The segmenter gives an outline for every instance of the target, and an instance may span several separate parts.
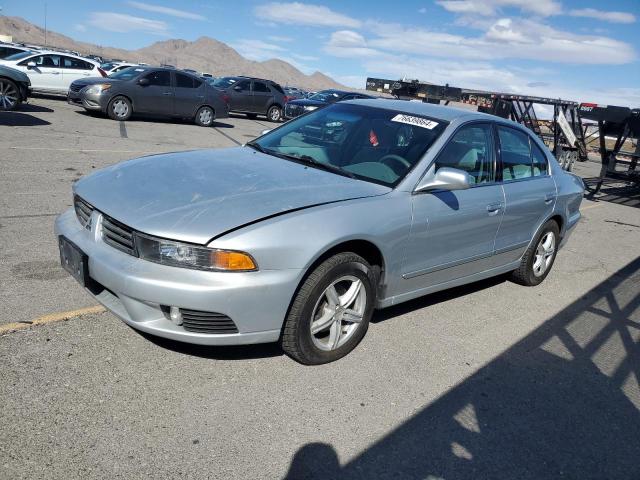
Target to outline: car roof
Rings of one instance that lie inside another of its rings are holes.
[[[401,113],[421,115],[431,117],[450,122],[461,117],[474,118],[497,121],[502,119],[493,115],[453,107],[427,103],[402,100],[372,98],[368,99],[349,100],[340,103],[351,103],[396,111]]]
[[[95,60],[77,55],[76,54],[58,51],[52,50],[38,50],[30,52],[35,56],[46,55],[60,55],[67,56],[89,62],[99,66],[99,62]]]

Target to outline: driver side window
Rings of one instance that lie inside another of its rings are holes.
[[[472,183],[478,184],[495,182],[493,136],[491,124],[473,124],[464,126],[457,131],[440,153],[436,160],[436,172],[439,168],[446,167],[453,168],[465,171],[472,177]]]

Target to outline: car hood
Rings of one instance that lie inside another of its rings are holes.
[[[0,65],[0,75],[7,77],[13,80],[18,82],[30,84],[29,77],[23,72],[14,68],[7,66],[8,64]]]
[[[99,210],[136,230],[152,235],[199,244],[207,244],[211,239],[231,230],[269,217],[322,204],[385,194],[392,189],[383,186],[349,178],[294,162],[260,153],[248,147],[237,147],[228,149],[202,150],[149,156],[121,163],[98,171],[75,183],[74,192]]]
[[[295,99],[297,100],[292,100],[286,103],[289,103],[293,105],[308,106],[318,106],[318,107],[322,106],[327,105],[327,103],[316,100],[308,99]]]

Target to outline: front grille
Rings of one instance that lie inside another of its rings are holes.
[[[87,86],[81,83],[75,83],[75,82],[70,85],[69,90],[73,92],[79,92],[82,88]]]
[[[289,118],[293,118],[299,116],[304,111],[303,107],[297,105],[287,104],[285,106],[285,116]]]
[[[133,230],[129,227],[105,215],[104,214],[102,222],[102,238],[105,243],[130,255],[135,255],[135,251],[133,235]]]
[[[74,201],[74,207],[78,220],[82,226],[86,228],[89,224],[90,217],[93,211],[93,207],[78,196],[75,196]]]
[[[198,333],[221,334],[229,334],[238,333],[238,330],[234,322],[226,315],[218,313],[184,309],[180,309],[182,316],[183,322],[182,326],[186,331]]]

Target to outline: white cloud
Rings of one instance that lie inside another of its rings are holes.
[[[262,40],[244,39],[240,40],[230,45],[237,50],[243,57],[256,61],[263,61],[277,57],[281,58],[281,52],[285,52],[286,50],[280,46],[261,41]]]
[[[134,1],[128,1],[127,4],[134,8],[145,11],[151,12],[158,13],[179,18],[194,20],[206,20],[206,18],[202,15],[185,11],[157,5],[142,2]]]
[[[438,0],[436,3],[450,12],[464,14],[474,14],[486,16],[490,16],[497,15],[501,7],[515,7],[527,12],[542,16],[548,16],[561,13],[562,7],[560,3],[554,0]]]
[[[85,25],[81,24],[75,24],[74,27],[75,30],[81,32],[86,32],[87,29]]]
[[[360,21],[346,15],[341,14],[321,5],[305,4],[297,2],[285,3],[274,2],[256,7],[255,13],[261,20],[287,24],[338,27],[357,28],[361,25]]]
[[[423,14],[427,13],[427,9],[423,7],[419,9],[418,8],[418,13]]]
[[[570,11],[569,15],[577,17],[586,17],[616,23],[633,23],[636,21],[636,17],[631,13],[615,11],[602,11],[591,8],[586,8],[582,9],[575,9]]]
[[[284,36],[271,35],[267,37],[270,40],[276,42],[289,42],[293,41],[293,38]]]
[[[555,29],[542,23],[531,20],[502,18],[486,23],[485,32],[478,36],[468,37],[428,30],[421,28],[375,22],[367,22],[367,27],[372,33],[372,38],[365,38],[359,33],[351,31],[335,31],[325,46],[325,51],[338,57],[359,57],[363,58],[377,55],[382,51],[437,57],[483,60],[513,58],[577,64],[623,64],[635,61],[636,53],[631,45],[608,37],[595,35],[580,35]]]
[[[165,22],[153,20],[145,18],[111,12],[92,12],[89,16],[89,24],[97,28],[109,31],[121,33],[126,33],[132,31],[139,31],[159,35],[168,35],[168,26]]]

